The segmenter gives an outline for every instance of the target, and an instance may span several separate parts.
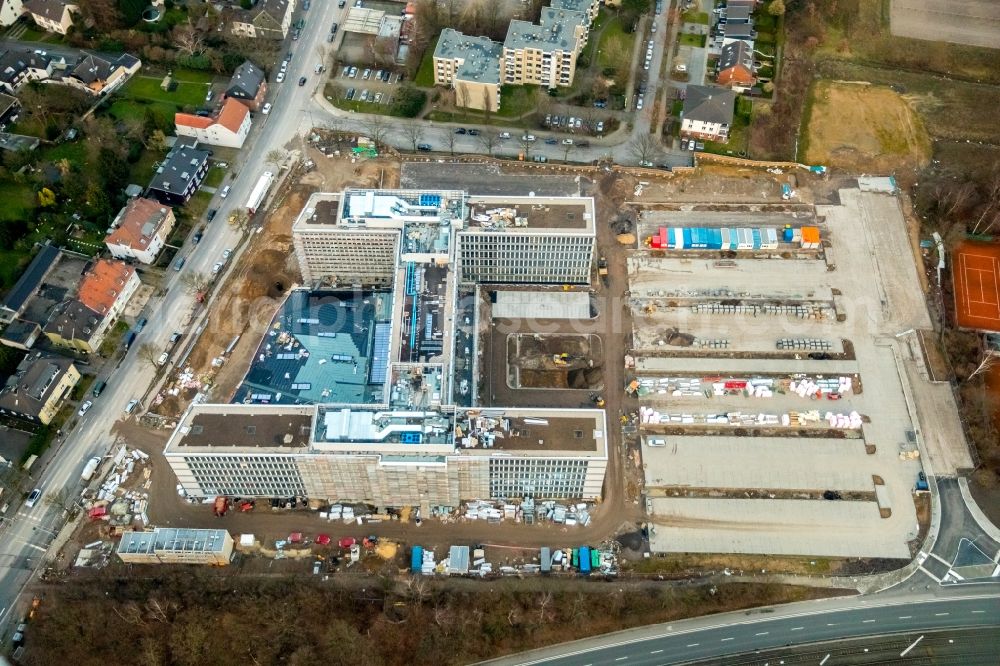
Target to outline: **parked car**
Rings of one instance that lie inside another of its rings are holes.
[[[172,333],[168,343],[172,346],[176,344],[183,335],[180,331],[176,331]]]
[[[89,399],[88,401],[83,402],[80,407],[78,411],[78,416],[84,416],[88,410],[92,407],[93,403]]]
[[[511,138],[511,134],[509,132],[503,131],[505,132],[500,132],[498,136],[499,136],[500,139],[507,139]]]
[[[228,261],[229,258],[232,254],[232,249],[228,248],[223,251],[222,257],[223,261]]]
[[[217,214],[217,209],[209,209],[206,218],[207,222],[211,222],[215,217]]]
[[[107,381],[101,380],[95,383],[91,393],[95,397],[99,397],[107,385]]]
[[[455,134],[462,135],[468,134],[467,133],[467,132],[466,128],[465,128],[460,127],[455,130]]]
[[[220,196],[222,198],[226,198],[231,190],[231,186],[226,185],[222,190],[221,189]]]
[[[276,82],[279,83],[283,82],[285,77],[285,72],[280,70],[276,78]]]
[[[346,0],[338,0],[338,8],[344,8],[346,4]]]
[[[420,151],[424,152],[428,152],[432,150],[432,148],[430,144],[422,143],[417,145],[417,149]]]
[[[379,69],[375,74],[375,79],[378,80],[382,80],[383,74],[384,74],[383,70]]]
[[[205,102],[210,102],[213,96],[213,92],[210,88],[206,95]]]
[[[479,136],[481,132],[477,129],[469,129],[467,133],[471,136]]]
[[[332,43],[335,39],[336,35],[334,33],[330,33],[327,37],[327,41],[328,43]]]
[[[298,85],[301,87],[305,85],[307,81],[307,78],[303,76],[299,78]]]
[[[375,94],[374,101],[376,104],[380,103],[383,97],[383,92],[379,92]]]
[[[166,364],[169,358],[169,352],[163,352],[158,358],[156,362],[157,366],[161,367]]]
[[[567,138],[562,140],[562,145],[573,145],[573,139],[569,138]]]
[[[535,135],[527,134],[521,137],[521,140],[525,142],[534,142],[536,139]]]
[[[356,89],[354,88],[349,88],[346,94],[345,99],[349,101],[354,99],[356,93]]]
[[[372,71],[370,68],[366,68],[363,73],[363,77],[362,75],[363,80],[369,80],[371,76]]]
[[[370,92],[366,89],[362,91],[360,98],[359,98],[361,102],[367,101],[369,93]]]
[[[127,404],[124,410],[125,414],[131,414],[139,404],[139,399],[131,399]]]
[[[218,274],[222,268],[224,264],[221,262],[216,262],[213,266],[211,272],[213,276]]]
[[[39,488],[35,488],[29,495],[24,504],[29,508],[33,508],[41,497],[43,491]]]
[[[589,141],[583,140],[579,141],[577,141],[576,144],[577,146],[582,148],[589,147],[590,145]]]
[[[596,132],[601,134],[604,130],[604,121],[599,121],[596,126]]]
[[[545,140],[545,144],[550,145],[556,145],[558,142],[558,140],[554,138],[549,138]]]
[[[352,79],[356,77],[358,72],[358,68],[356,67],[351,67],[350,70],[349,74],[349,78],[353,78]]]
[[[195,231],[192,237],[192,241],[195,245],[199,243],[203,236],[203,230],[199,229]]]
[[[263,107],[262,108],[262,113],[265,115],[269,114],[270,111],[272,107],[272,103],[265,103]]]
[[[578,129],[582,127],[582,120],[581,118],[577,118],[575,122],[575,128]]]
[[[142,331],[145,326],[148,322],[148,319],[145,317],[141,317],[137,322],[134,328],[135,332],[138,333]]]
[[[179,257],[174,263],[174,271],[181,271],[186,262],[186,257]]]
[[[334,34],[338,31],[339,27],[338,23],[336,22],[335,21],[332,25],[331,29],[331,33],[335,33]]]

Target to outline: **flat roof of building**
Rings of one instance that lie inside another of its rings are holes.
[[[352,450],[375,452],[418,453],[417,447],[431,445],[451,446],[453,422],[452,417],[437,410],[393,410],[381,405],[322,405],[317,408],[315,436],[314,442],[321,449],[332,449],[331,445],[345,445]]]
[[[293,290],[273,318],[257,349],[252,363],[232,402],[250,404],[291,404],[325,402],[381,402],[387,371],[391,341],[392,293],[388,291],[321,291]]]
[[[222,553],[225,549],[227,531],[222,529],[199,529],[157,528],[152,531],[133,531],[124,533],[118,547],[117,554],[183,553]]]
[[[192,405],[184,415],[167,444],[166,450],[186,448],[220,448],[233,447],[287,450],[291,448],[305,448],[309,446],[314,409],[308,406],[276,405],[272,406],[254,405],[204,404]]]
[[[593,233],[595,226],[593,199],[588,197],[522,197],[476,196],[467,199],[469,213],[467,231],[496,232],[514,228],[519,234],[554,230]]]
[[[486,37],[466,35],[451,28],[447,28],[442,31],[434,53],[435,58],[462,61],[455,73],[455,79],[497,84],[500,80],[500,60],[502,56],[503,45]]]
[[[579,17],[574,16],[581,13],[565,11],[566,15],[563,20],[555,20],[546,25],[534,24],[520,20],[511,21],[503,46],[506,49],[514,50],[531,49],[546,51],[558,50],[565,51],[574,51],[577,46],[577,39],[574,33],[575,26],[579,24]]]
[[[307,230],[312,231],[338,227],[340,220],[339,215],[341,196],[339,192],[335,193],[317,192],[311,195],[297,217],[293,224],[293,231]]]
[[[607,456],[605,413],[598,409],[561,409],[557,410],[506,408],[472,408],[458,412],[456,419],[456,447],[466,454],[490,455],[505,452],[527,454],[587,454],[597,457]]]

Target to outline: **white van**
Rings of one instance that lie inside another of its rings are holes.
[[[665,439],[661,438],[647,438],[647,445],[651,447],[665,447],[666,443]]]

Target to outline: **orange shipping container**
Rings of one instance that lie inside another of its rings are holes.
[[[810,244],[819,244],[820,240],[820,232],[818,227],[804,227],[801,228],[801,236],[803,245]]]

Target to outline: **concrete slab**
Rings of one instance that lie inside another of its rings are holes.
[[[787,490],[873,492],[873,460],[865,452],[863,439],[850,439],[751,437],[693,437],[661,436],[667,443],[662,447],[642,446],[643,464],[647,487],[677,486],[691,488],[741,488]]]
[[[748,317],[739,315],[727,316],[698,315],[692,314],[680,317],[670,312],[662,313],[658,312],[650,315],[635,313],[634,318],[633,345],[636,350],[656,349],[663,352],[675,352],[692,353],[698,351],[697,347],[679,347],[666,344],[668,329],[675,328],[682,333],[695,336],[695,344],[704,347],[710,341],[726,341],[729,345],[723,348],[730,351],[772,353],[783,351],[777,348],[777,341],[785,339],[822,341],[826,345],[800,349],[803,355],[812,352],[842,353],[844,349],[839,333],[841,328],[834,322],[826,323],[772,316]]]
[[[628,259],[630,294],[633,298],[668,296],[710,297],[723,288],[733,296],[742,295],[746,298],[775,298],[803,301],[831,301],[836,274],[827,270],[826,262],[813,259],[770,260],[766,259],[737,259],[728,261],[725,268],[719,267],[717,259],[700,258],[696,253],[686,257],[658,258],[646,255],[636,255]]]
[[[848,375],[858,373],[859,367],[855,360],[776,359],[701,359],[690,357],[654,357],[647,356],[636,358],[636,373],[657,373],[674,375],[692,373],[698,376],[708,376],[730,374],[775,373],[794,375],[798,374],[821,375]]]
[[[648,501],[653,518],[649,544],[654,552],[738,553],[846,557],[911,558],[906,543],[886,536],[886,520],[880,517],[877,503],[812,500],[746,500],[691,498],[657,498]]]

